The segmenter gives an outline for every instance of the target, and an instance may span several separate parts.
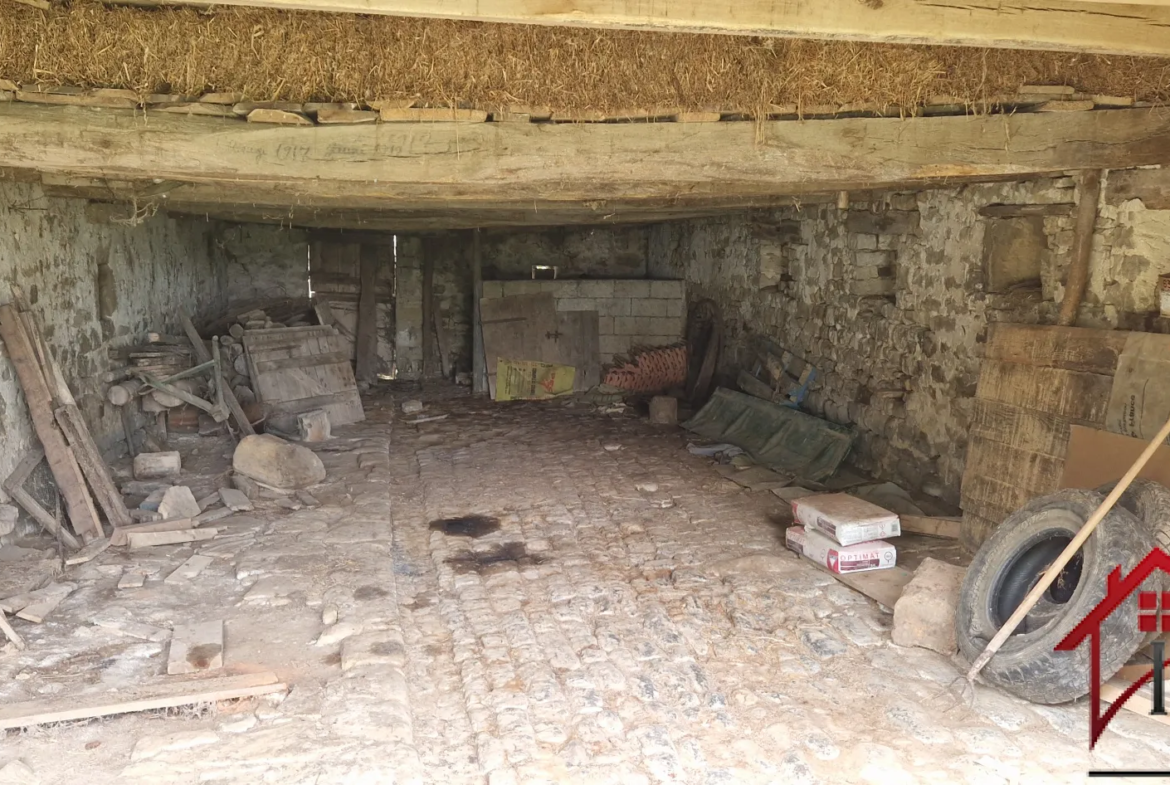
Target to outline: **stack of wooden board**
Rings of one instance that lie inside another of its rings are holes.
[[[997,324],[991,327],[978,385],[960,500],[964,514],[961,541],[966,549],[975,550],[997,525],[1030,500],[1059,489],[1071,424],[1103,429],[1118,361],[1130,333],[1080,328]]]
[[[338,330],[328,326],[302,326],[298,327],[245,331],[242,338],[255,390],[268,416],[292,415],[318,409],[326,410],[332,426],[364,421],[364,414],[351,362],[351,354]]]

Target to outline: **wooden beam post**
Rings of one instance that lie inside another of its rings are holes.
[[[243,410],[233,391],[221,375],[220,383],[223,393],[224,402],[241,432],[244,436],[255,435],[255,430]],[[214,360],[198,332],[185,309],[180,306],[179,313],[180,319],[185,333],[192,347],[197,361],[200,365]],[[132,442],[132,437],[127,433],[128,441]]]
[[[422,351],[422,364],[421,379],[427,379],[433,377],[434,365],[433,314],[434,309],[433,296],[434,252],[434,242],[428,239],[423,239],[422,244],[422,337],[421,345]]]
[[[1072,255],[1065,290],[1058,317],[1058,326],[1073,326],[1076,322],[1079,310],[1089,279],[1092,248],[1101,190],[1102,172],[1098,170],[1088,170],[1081,173],[1079,199],[1077,204]]]
[[[376,291],[378,267],[376,255],[366,251],[359,243],[346,246],[350,253],[357,253],[360,258],[360,289],[356,341],[356,378],[359,383],[370,384],[374,381],[377,355],[377,295]]]
[[[77,461],[56,424],[52,406],[52,394],[39,364],[20,313],[13,304],[0,306],[0,335],[3,339],[23,390],[36,433],[42,444],[52,472],[65,502],[70,521],[78,534],[86,543],[104,536],[101,523]]]
[[[472,278],[473,300],[472,337],[473,392],[477,394],[485,394],[488,388],[482,326],[481,301],[483,294],[482,263],[482,233],[480,228],[472,229]]]

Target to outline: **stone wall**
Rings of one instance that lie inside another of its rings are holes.
[[[628,227],[577,227],[527,231],[489,230],[482,234],[482,259],[484,280],[531,278],[533,265],[556,267],[558,278],[644,278],[647,274],[649,229],[642,226]]]
[[[661,225],[650,232],[650,274],[655,277],[686,277],[689,303],[709,297],[720,305],[727,332],[720,370],[726,384],[750,360],[752,336],[767,336],[812,363],[821,374],[804,408],[835,422],[853,424],[861,434],[852,460],[862,469],[957,503],[969,424],[988,322],[1053,323],[1059,308],[1072,240],[1073,211],[1077,190],[1071,177],[892,194],[842,210],[832,206],[812,206]],[[1146,322],[1155,303],[1153,279],[1170,268],[1170,214],[1131,203],[1103,206],[1094,245],[1092,281],[1080,317],[1085,326],[1131,326]],[[988,205],[1058,204],[1039,217],[989,217]]]
[[[176,220],[158,215],[130,222],[125,209],[78,200],[46,197],[38,186],[0,181],[0,301],[8,301],[10,284],[22,286],[44,326],[44,334],[98,442],[110,444],[122,433],[119,412],[105,402],[102,374],[113,366],[108,349],[132,343],[147,330],[182,335],[177,313],[181,305],[196,317],[216,314],[226,306],[227,270],[212,251],[215,225],[196,219]],[[16,373],[5,355],[0,361],[0,418],[4,448],[0,453],[0,477],[6,477],[28,448],[37,443]]]
[[[229,307],[260,301],[308,296],[309,244],[305,231],[276,225],[223,223],[217,225],[214,247],[217,254],[222,257],[227,276]]]
[[[597,311],[599,315],[599,345],[602,364],[611,362],[615,355],[624,354],[634,347],[668,345],[682,340],[685,332],[686,287],[682,280],[518,280],[516,281],[484,281],[484,299],[548,292],[553,293],[556,311]]]

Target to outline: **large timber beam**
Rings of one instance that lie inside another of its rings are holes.
[[[694,32],[886,42],[984,46],[1008,48],[1061,50],[1115,54],[1170,55],[1170,4],[1163,0],[1120,2],[1116,0],[931,0],[742,0],[733,3],[710,0],[672,0],[654,3],[637,0],[442,0],[216,0],[216,4],[518,23],[679,32]],[[122,0],[139,5],[209,5],[208,0]]]
[[[437,123],[299,127],[249,124],[242,121],[0,103],[0,167],[59,178],[156,182],[142,196],[177,204],[259,205],[268,210],[302,208],[441,212],[468,208],[600,212],[610,201],[634,210],[639,204],[701,209],[707,202],[754,200],[842,190],[869,190],[1008,178],[1079,169],[1110,169],[1170,163],[1170,114],[1142,109],[1053,114],[699,124],[664,123],[606,124]]]

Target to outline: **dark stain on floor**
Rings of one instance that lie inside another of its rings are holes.
[[[498,518],[482,515],[469,515],[458,517],[436,520],[429,523],[429,528],[434,531],[441,531],[450,536],[477,538],[496,531],[500,530],[500,522]]]
[[[509,542],[493,546],[485,551],[464,551],[444,560],[456,573],[463,574],[474,572],[484,574],[506,569],[515,569],[544,563],[546,559],[542,556],[529,554],[523,542]]]

